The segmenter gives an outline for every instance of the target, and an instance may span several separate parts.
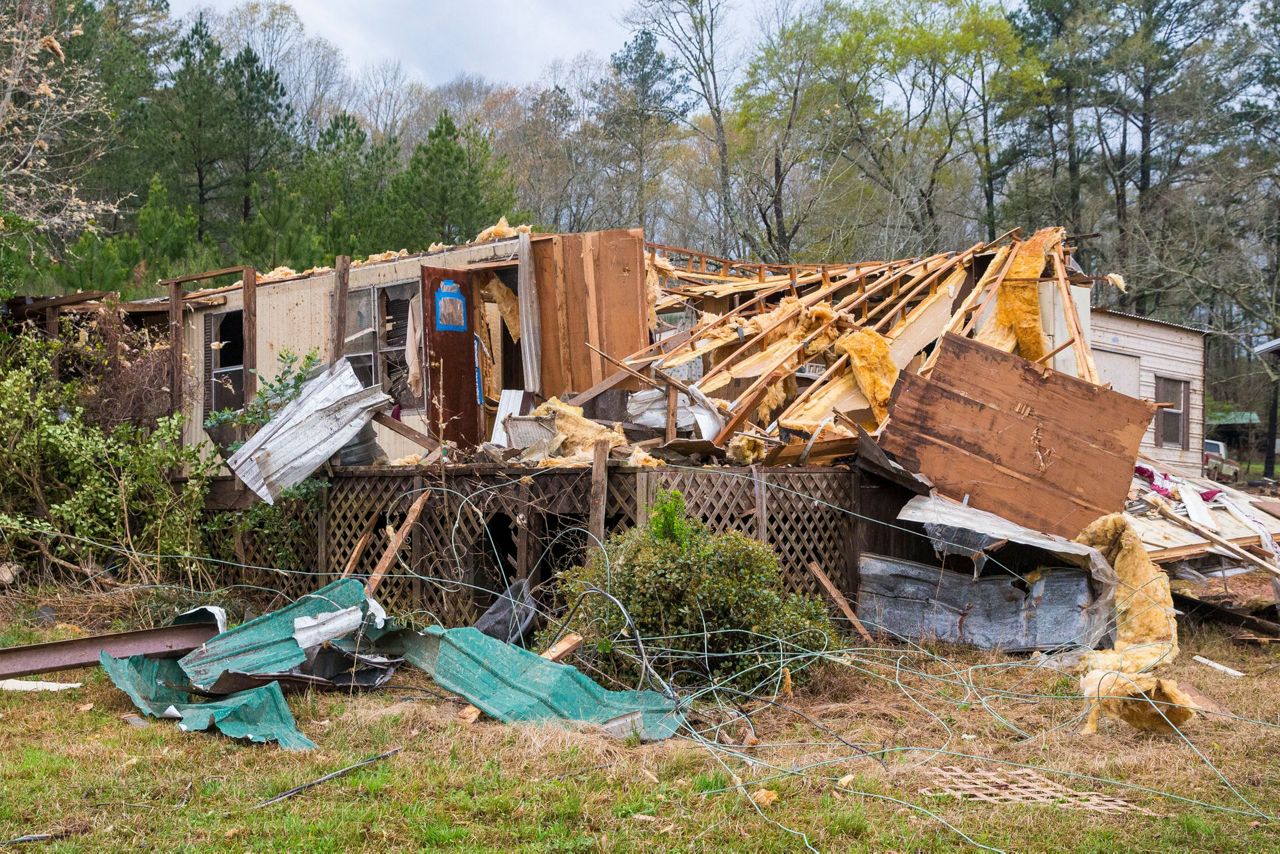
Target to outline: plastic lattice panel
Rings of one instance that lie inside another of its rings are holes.
[[[1082,792],[1068,788],[1031,769],[1015,768],[997,772],[977,769],[966,769],[955,766],[945,766],[934,769],[933,774],[939,788],[922,790],[922,794],[933,796],[951,795],[962,799],[1005,804],[1035,804],[1113,814],[1135,813],[1150,816],[1160,815],[1121,798],[1092,791]]]

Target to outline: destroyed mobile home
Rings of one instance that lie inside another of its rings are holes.
[[[323,470],[329,483],[307,552],[320,578],[339,579],[319,592],[298,587],[311,579],[276,579],[307,613],[269,615],[208,640],[175,662],[101,654],[111,678],[147,713],[305,747],[277,698],[280,687],[333,682],[370,689],[406,660],[499,720],[567,718],[658,739],[681,725],[677,692],[609,692],[579,672],[464,627],[519,591],[541,590],[556,563],[579,561],[612,532],[643,523],[659,489],[680,489],[692,514],[716,530],[739,529],[776,549],[789,588],[833,601],[857,630],[903,641],[937,640],[1028,653],[1077,668],[1093,707],[1089,728],[1104,711],[1143,729],[1170,731],[1193,715],[1196,703],[1158,670],[1177,655],[1177,611],[1227,622],[1255,635],[1280,634],[1275,618],[1279,507],[1239,490],[1166,472],[1139,456],[1139,444],[1162,403],[1126,396],[1100,383],[1087,334],[1090,288],[1112,286],[1081,271],[1063,228],[1049,228],[925,257],[838,265],[781,267],[728,260],[645,242],[639,230],[541,236],[501,225],[474,243],[415,256],[401,253],[299,274],[238,268],[208,274],[239,281],[186,292],[195,277],[170,283],[169,298],[124,306],[140,318],[166,319],[172,332],[172,407],[186,415],[187,441],[197,444],[210,414],[244,406],[284,352],[318,352],[321,365],[262,429],[221,442],[229,475],[212,499],[228,507],[281,500],[290,488]],[[426,611],[440,624],[422,633],[390,628],[374,596],[396,609]],[[1263,603],[1220,596],[1249,576],[1273,588]],[[19,306],[18,314],[86,310],[85,300]],[[224,723],[248,716],[273,719],[261,732]],[[236,542],[241,565],[253,566],[252,544]],[[518,698],[502,692],[525,679],[530,690]]]

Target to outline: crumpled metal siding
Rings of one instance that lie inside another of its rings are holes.
[[[298,397],[284,407],[227,460],[227,464],[246,485],[270,505],[283,491],[303,481],[355,436],[370,422],[374,413],[390,404],[393,400],[378,387],[364,388],[346,358],[321,370],[305,382]]]
[[[265,614],[218,635],[181,659],[178,664],[199,690],[210,690],[225,672],[249,674],[285,674],[307,661],[306,649],[350,633],[362,625],[369,608],[362,583],[353,578],[338,580],[275,611]]]

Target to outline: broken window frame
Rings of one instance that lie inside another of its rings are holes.
[[[224,410],[241,411],[245,403],[244,397],[245,379],[243,325],[243,310],[235,310],[206,314],[204,320],[204,384],[203,403],[205,415]],[[231,321],[235,330],[240,333],[240,360],[237,364],[223,365],[223,347],[214,348],[214,341],[225,343],[223,324]]]
[[[415,397],[408,388],[406,359],[404,355],[408,331],[408,307],[420,292],[421,284],[416,280],[405,280],[349,291],[348,302],[345,355],[366,387],[380,386],[395,399],[405,413],[425,413],[425,394]],[[399,310],[391,310],[391,302],[404,302],[406,306],[402,318]]]
[[[1155,446],[1164,448],[1190,449],[1190,381],[1186,379],[1155,375],[1155,395],[1157,402],[1171,404],[1161,408],[1155,417],[1156,426],[1154,432]],[[1170,416],[1177,416],[1176,436],[1170,437],[1167,425]]]

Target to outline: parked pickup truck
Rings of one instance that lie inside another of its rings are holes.
[[[1227,457],[1227,449],[1224,442],[1213,440],[1204,440],[1203,467],[1205,476],[1219,482],[1228,483],[1233,483],[1239,480],[1241,472],[1240,465]]]

